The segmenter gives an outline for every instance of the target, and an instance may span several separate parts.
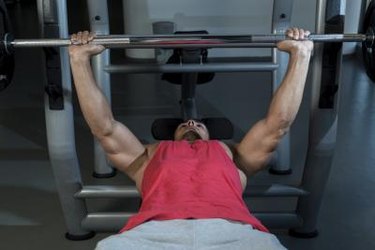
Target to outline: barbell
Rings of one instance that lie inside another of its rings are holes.
[[[92,44],[102,45],[108,48],[190,48],[194,47],[205,48],[234,48],[239,47],[243,48],[250,47],[275,47],[277,42],[289,39],[284,34],[254,35],[221,35],[199,34],[180,34],[176,35],[146,35],[142,36],[128,35],[114,35],[98,36],[93,39]],[[0,50],[9,54],[13,52],[15,48],[30,47],[62,47],[71,45],[71,41],[67,38],[57,39],[14,39],[10,33],[4,35],[0,44]],[[375,36],[372,32],[367,34],[311,34],[306,39],[315,42],[361,42],[370,45],[374,43]]]
[[[102,45],[108,48],[204,48],[237,48],[260,47],[275,47],[277,42],[289,39],[285,34],[247,35],[223,35],[201,34],[176,34],[174,35],[145,35],[141,36],[129,35],[114,35],[96,36],[91,43]],[[362,30],[366,32],[365,34],[310,34],[306,39],[317,43],[336,42],[358,42],[362,43],[363,59],[367,74],[372,81],[375,81],[375,15],[374,13],[375,7],[372,0],[366,12]],[[30,48],[41,47],[62,47],[71,45],[71,41],[69,38],[47,39],[14,39],[12,33],[6,33],[0,39],[0,58],[8,57],[12,58],[13,53],[16,48],[22,48],[26,47]],[[8,75],[1,70],[0,78],[8,83],[2,89],[11,83],[12,74]]]

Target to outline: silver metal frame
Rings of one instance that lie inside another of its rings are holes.
[[[79,164],[76,151],[75,142],[72,100],[72,93],[70,67],[67,50],[67,48],[60,48],[61,72],[62,83],[64,98],[64,109],[56,111],[49,108],[49,102],[47,94],[45,94],[45,114],[49,157],[54,175],[59,196],[67,229],[67,238],[84,237],[92,234],[81,226],[81,222],[87,215],[87,210],[85,201],[74,198],[74,194],[81,189],[82,183]],[[42,0],[38,0],[37,3],[42,35],[47,37],[52,35],[48,32],[52,29],[48,25],[58,29],[60,37],[67,37],[68,31],[66,1]]]
[[[293,232],[298,234],[316,236],[317,234],[317,221],[323,197],[324,192],[328,179],[330,171],[336,142],[337,122],[337,109],[339,102],[337,97],[334,109],[319,109],[319,103],[321,82],[322,70],[323,44],[315,45],[314,52],[314,58],[311,69],[312,81],[310,116],[309,142],[302,183],[303,187],[310,193],[309,197],[301,197],[298,201],[296,213],[300,215],[303,221],[302,225],[293,229]],[[316,32],[324,32],[325,25],[327,0],[318,0],[317,6]],[[340,73],[335,83],[340,83]],[[340,68],[337,68],[338,72],[340,72]]]
[[[82,189],[75,194],[74,197],[82,199],[85,198],[123,198],[140,197],[139,193],[135,186],[109,186],[103,185],[97,186],[83,186]],[[293,197],[306,196],[310,194],[303,189],[291,186],[279,184],[271,184],[273,185],[259,186],[252,186],[251,190],[243,192],[245,197]]]
[[[73,236],[90,235],[90,231],[113,231],[121,228],[131,213],[87,213],[85,198],[100,198],[135,197],[139,195],[134,187],[92,186],[82,186],[75,146],[72,105],[70,73],[66,48],[61,48],[61,66],[64,94],[64,111],[54,111],[49,109],[47,96],[45,103],[47,134],[49,154],[66,223],[68,234]],[[249,196],[274,197],[298,197],[297,213],[280,213],[254,214],[259,218],[269,227],[295,227],[296,232],[307,233],[315,230],[316,224],[325,184],[327,180],[336,139],[337,115],[336,110],[318,110],[318,98],[320,94],[320,87],[322,47],[316,44],[311,72],[313,81],[310,121],[309,148],[303,179],[303,188],[299,188],[285,185],[258,186],[252,187],[251,192],[244,194]],[[177,65],[161,66],[149,65],[143,69],[134,65],[129,70],[124,70],[124,66],[109,65],[109,51],[93,59],[95,76],[104,92],[110,103],[110,85],[109,73],[119,73],[174,72],[180,70],[193,71],[211,71],[211,66],[220,71],[252,71],[257,70],[274,71],[273,80],[273,89],[277,88],[286,69],[287,58],[273,50],[274,62],[265,64],[258,63],[240,66],[235,64],[215,65],[210,63],[202,65]],[[57,14],[56,22],[60,29],[60,37],[68,37],[66,1],[38,0],[38,6],[41,23],[45,23],[43,13],[53,18]],[[106,1],[96,0],[89,0],[88,4],[90,11],[91,26],[93,30],[104,34],[108,33],[108,21]],[[288,18],[279,19],[281,12],[291,13],[292,0],[276,0],[274,9],[273,30],[284,30],[290,23]],[[289,138],[287,137],[280,147],[281,156],[276,159],[280,162],[274,168],[278,170],[284,170],[290,167],[290,155]],[[319,0],[317,6],[317,24],[316,32],[320,34],[323,30],[326,0]],[[111,170],[107,164],[102,150],[96,145],[96,172]],[[92,18],[98,15],[104,18],[99,23]],[[247,47],[244,43],[238,43],[238,47]],[[51,6],[51,10],[46,14],[46,8]],[[57,11],[53,12],[53,5]],[[206,45],[212,47],[212,43]],[[276,70],[277,65],[281,67]]]
[[[104,67],[104,71],[112,74],[119,73],[133,74],[142,73],[173,73],[202,72],[238,72],[273,71],[278,69],[279,65],[272,63],[256,63],[252,62],[230,63],[208,62],[210,63],[194,64],[159,64],[141,63],[137,63],[117,65],[109,65]]]
[[[283,138],[279,144],[274,154],[274,158],[270,166],[271,173],[280,174],[290,174],[291,172],[290,160],[291,156],[290,141],[290,133],[287,133]],[[290,27],[290,23],[293,5],[293,0],[278,0],[274,2],[273,11],[273,17],[272,28],[274,33],[285,33],[286,29]],[[275,92],[280,85],[283,79],[286,72],[289,59],[288,54],[280,51],[274,48],[272,52],[273,58],[273,63],[280,65],[279,69],[273,72],[272,78],[272,82],[273,92]]]
[[[85,229],[90,230],[101,232],[110,232],[119,231],[123,226],[126,222],[134,213],[106,212],[98,212],[96,213],[91,213],[82,221],[82,225]],[[301,218],[297,214],[293,213],[252,213],[259,219],[268,227],[277,229],[279,228],[294,227],[301,226],[302,222]]]

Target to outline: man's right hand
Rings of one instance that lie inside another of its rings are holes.
[[[287,39],[278,43],[277,44],[277,48],[282,51],[284,51],[291,54],[297,53],[301,53],[310,54],[313,48],[313,42],[307,39],[310,34],[310,31],[298,28],[290,28],[285,32],[286,36],[290,39]]]
[[[95,38],[95,34],[91,32],[85,31],[81,32],[79,32],[71,35],[71,44],[69,47],[69,54],[71,58],[72,59],[83,60],[87,60],[91,58],[91,56],[96,55],[102,52],[105,48],[104,46],[91,44],[89,43]]]

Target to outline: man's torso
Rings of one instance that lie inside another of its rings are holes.
[[[146,149],[143,154],[138,157],[128,168],[128,175],[132,176],[136,184],[137,189],[141,192],[141,189],[144,173],[151,160],[154,156],[157,149],[159,145],[159,143],[155,143],[157,144],[150,144],[145,146]],[[237,168],[241,182],[243,190],[245,189],[247,181],[246,175],[241,170]],[[227,145],[222,142],[219,142],[221,146],[230,159],[233,160],[233,155],[231,151]]]

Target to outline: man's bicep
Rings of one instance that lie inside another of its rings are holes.
[[[98,138],[100,143],[107,155],[114,164],[119,168],[125,168],[128,166],[138,157],[145,151],[145,147],[142,144],[130,130],[125,126],[119,122],[115,121],[113,127],[112,133],[111,133],[100,138]]]

